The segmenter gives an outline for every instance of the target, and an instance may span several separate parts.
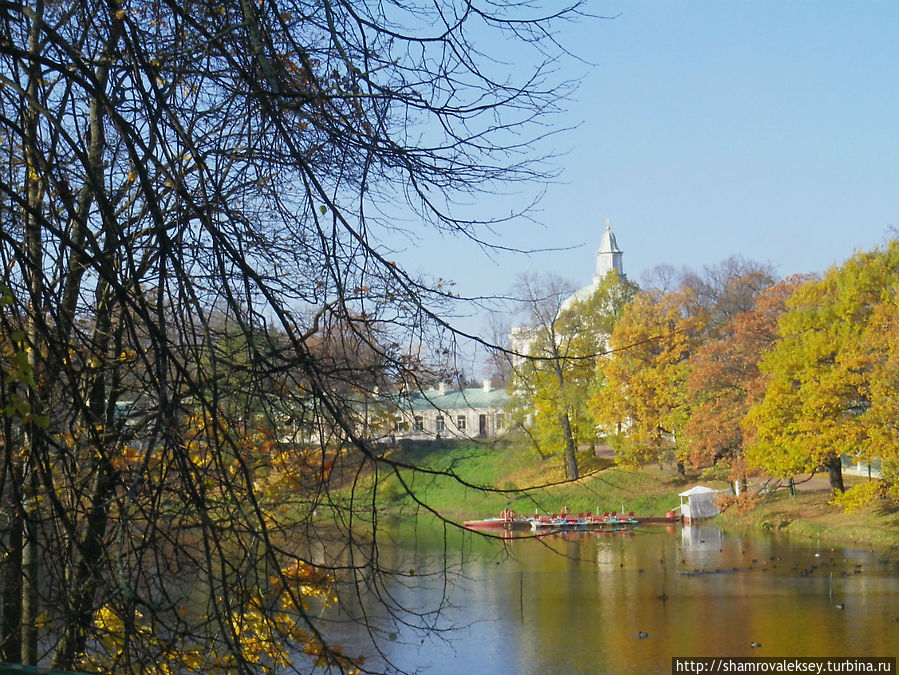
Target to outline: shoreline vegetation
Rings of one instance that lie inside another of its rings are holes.
[[[413,493],[446,518],[461,523],[464,519],[488,517],[510,508],[519,514],[554,513],[566,505],[571,512],[632,512],[641,516],[662,516],[679,505],[679,493],[699,483],[717,489],[726,488],[728,483],[693,472],[680,477],[672,467],[651,463],[636,467],[620,466],[611,459],[580,452],[581,479],[565,482],[563,463],[557,456],[540,460],[533,451],[522,444],[503,442],[487,444],[444,441],[408,443],[388,451],[398,461],[439,471],[451,471],[470,484],[488,486],[487,490],[470,489],[451,477],[410,472],[402,477]],[[730,500],[722,514],[709,522],[725,530],[761,531],[799,537],[827,544],[874,548],[899,555],[899,510],[883,501],[848,512],[830,503],[832,496],[827,488],[799,490],[794,498],[786,488],[763,496],[750,490],[747,497]],[[382,515],[407,517],[421,510],[394,475],[379,484],[377,506]],[[847,485],[865,480],[846,476]]]

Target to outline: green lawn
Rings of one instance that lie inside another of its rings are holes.
[[[542,459],[529,449],[508,444],[490,445],[444,443],[413,446],[390,453],[389,458],[398,462],[454,475],[436,475],[410,470],[400,471],[410,490],[404,489],[396,477],[387,478],[380,491],[379,510],[400,513],[416,508],[416,498],[447,517],[459,520],[497,515],[502,509],[511,508],[520,513],[554,513],[566,506],[573,512],[633,511],[640,515],[663,515],[678,504],[677,494],[689,483],[679,482],[655,467],[630,470],[617,467],[607,460],[598,459],[584,452],[579,459],[583,477],[574,483],[563,480],[561,459],[554,457]]]

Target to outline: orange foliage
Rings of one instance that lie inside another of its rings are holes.
[[[764,395],[767,379],[759,369],[759,358],[774,344],[778,335],[778,319],[785,309],[786,301],[805,280],[800,277],[792,277],[771,287],[758,296],[752,310],[738,314],[723,328],[719,339],[701,346],[690,359],[691,370],[687,380],[687,399],[691,406],[690,415],[684,430],[690,449],[690,461],[695,467],[709,466],[722,457],[732,457],[741,453],[745,440],[741,422],[750,406]]]

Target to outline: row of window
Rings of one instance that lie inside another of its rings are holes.
[[[446,426],[443,415],[437,415],[435,422],[435,430],[439,433],[445,431]],[[456,418],[456,428],[461,431],[466,430],[467,418],[463,415],[458,415]]]
[[[417,415],[413,419],[413,432],[425,432],[425,417]],[[442,415],[437,415],[435,419],[435,425],[434,429],[435,433],[443,433],[446,429],[446,418]],[[455,428],[459,431],[465,431],[467,428],[467,416],[463,415],[458,415],[455,419]],[[487,434],[487,415],[481,414],[478,421],[479,425],[478,433],[482,434]],[[502,413],[496,413],[494,416],[495,429],[502,429],[504,425],[504,417]]]

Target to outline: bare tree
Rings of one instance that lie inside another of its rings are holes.
[[[727,258],[715,265],[705,265],[701,272],[685,266],[679,270],[668,264],[660,264],[642,274],[642,285],[645,290],[663,294],[674,292],[684,288],[690,288],[695,296],[694,311],[706,311],[709,315],[709,328],[716,330],[726,324],[739,313],[751,310],[755,299],[759,294],[774,283],[776,277],[774,267],[769,263],[762,263],[735,255]]]
[[[686,269],[682,271],[681,285],[692,289],[699,309],[706,311],[709,315],[709,328],[715,332],[726,325],[738,314],[752,310],[757,297],[775,282],[775,271],[771,263],[761,263],[738,256],[730,256],[717,265],[706,265],[701,273]]]
[[[643,272],[641,276],[641,286],[643,290],[655,292],[663,294],[675,291],[681,286],[683,278],[688,271],[684,269],[679,271],[671,265],[666,263],[661,263]]]
[[[569,86],[559,74],[553,25],[578,15],[578,6],[532,3],[312,0],[153,0],[64,2],[0,3],[0,310],[2,426],[2,661],[132,673],[162,664],[180,670],[246,671],[289,667],[295,655],[346,670],[352,661],[333,649],[310,604],[339,570],[362,579],[379,570],[370,493],[338,505],[328,483],[334,446],[356,448],[358,462],[391,471],[357,427],[357,396],[381,382],[416,382],[424,345],[451,343],[455,335],[440,313],[455,299],[447,289],[412,276],[393,262],[388,243],[399,207],[411,209],[420,223],[481,241],[482,229],[453,204],[508,182],[541,179],[545,169],[528,150]],[[312,513],[325,505],[341,514],[334,525],[354,553],[329,567],[295,542],[317,539]],[[511,39],[528,53],[510,65],[494,53]],[[291,482],[291,515],[278,516],[279,482]],[[288,425],[296,431],[293,445],[283,445]],[[341,346],[321,346],[338,335]]]

